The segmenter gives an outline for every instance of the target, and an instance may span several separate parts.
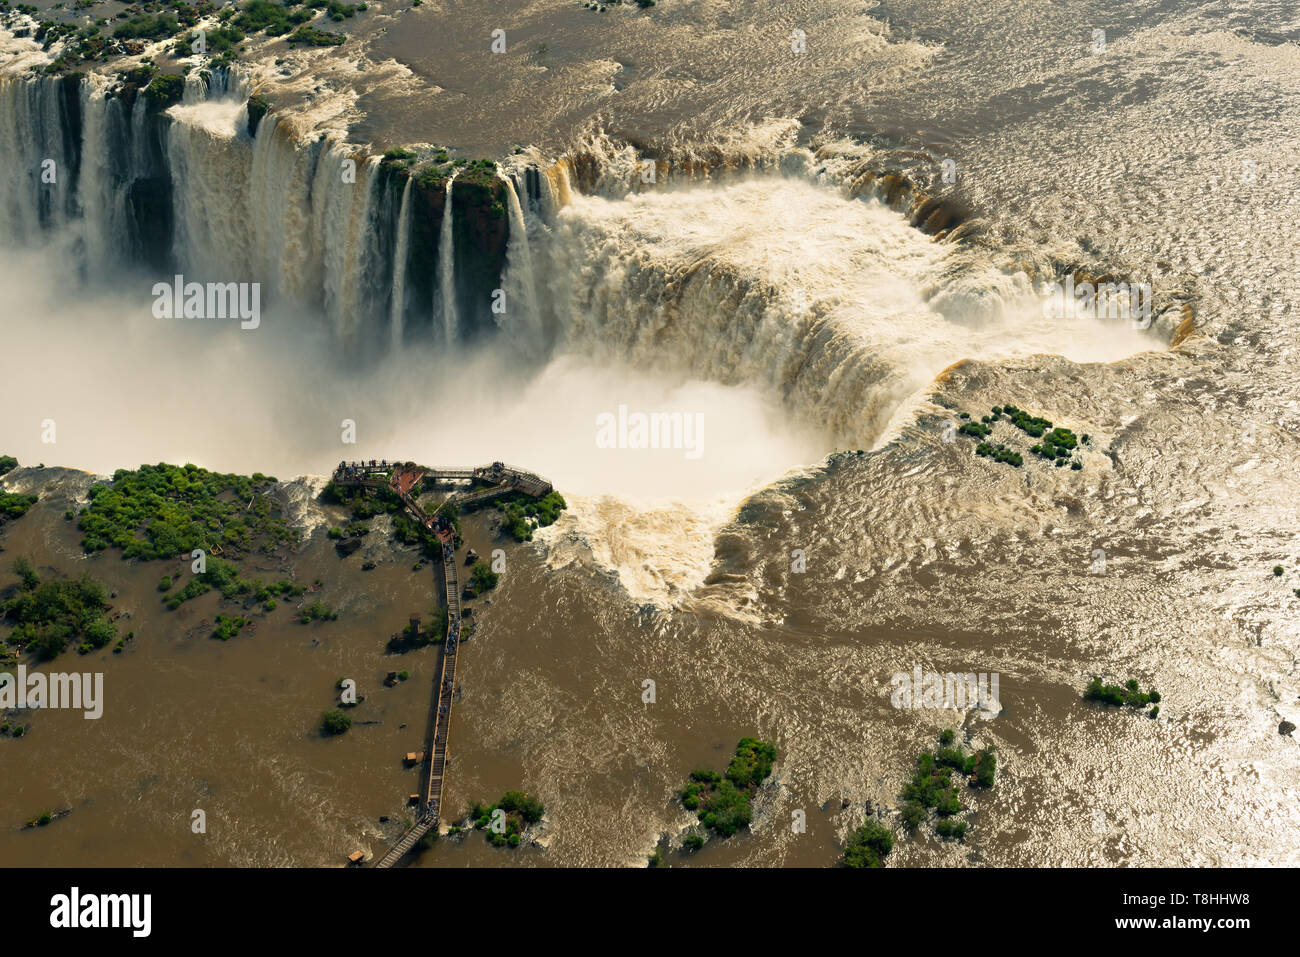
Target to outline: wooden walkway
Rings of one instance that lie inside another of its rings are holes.
[[[420,526],[439,540],[448,618],[447,631],[435,679],[426,734],[424,785],[419,812],[415,821],[373,866],[386,869],[398,863],[429,831],[437,828],[440,818],[462,622],[459,584],[451,523],[436,514],[431,517],[416,502],[413,491],[424,478],[432,477],[435,483],[468,482],[470,487],[452,493],[438,507],[452,504],[458,508],[517,491],[539,498],[553,490],[550,482],[540,476],[499,462],[484,467],[424,469],[411,463],[370,462],[342,463],[332,476],[335,483],[344,486],[393,490]]]

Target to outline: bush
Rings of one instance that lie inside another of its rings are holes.
[[[41,581],[30,559],[24,556],[18,556],[13,563],[13,571],[19,576],[22,587],[26,590],[34,589]]]
[[[299,617],[300,623],[307,624],[319,620],[334,620],[338,619],[338,613],[329,609],[321,601],[315,601],[300,610]]]
[[[338,708],[324,713],[322,720],[322,732],[327,736],[333,736],[341,734],[349,730],[352,724],[352,718]]]
[[[751,738],[743,738],[738,744],[735,754],[727,769],[726,776],[737,788],[754,788],[770,775],[776,755],[776,748],[770,744]]]
[[[1155,700],[1160,700],[1157,692],[1141,693],[1136,679],[1129,679],[1123,687],[1104,684],[1100,678],[1094,677],[1089,683],[1083,695],[1084,700],[1095,701],[1108,705],[1119,706],[1143,707]],[[1153,700],[1152,694],[1157,695]]]
[[[499,573],[494,572],[486,561],[478,560],[473,566],[471,572],[476,592],[481,594],[495,587],[499,580]]]
[[[841,862],[843,866],[851,868],[878,868],[892,849],[894,841],[892,832],[884,825],[876,821],[869,821],[851,834]]]
[[[38,500],[38,496],[11,493],[0,491],[0,520],[18,518],[25,514]]]
[[[242,617],[229,617],[216,615],[215,626],[212,636],[223,641],[236,636],[245,625],[247,621]]]
[[[339,35],[322,32],[308,26],[300,26],[295,32],[288,37],[287,42],[292,45],[304,44],[317,47],[341,45],[345,38]]]
[[[115,28],[113,35],[116,39],[142,39],[157,40],[178,32],[180,25],[174,13],[162,13],[160,14],[143,14],[135,16]]]
[[[0,476],[4,475],[16,468],[19,464],[17,459],[8,455],[0,455]]]
[[[708,770],[697,770],[691,773],[690,782],[680,794],[683,805],[696,813],[702,824],[726,838],[751,822],[750,796],[770,774],[776,755],[776,747],[752,738],[744,738],[738,744],[735,754],[724,776]]]
[[[963,840],[969,825],[964,821],[949,819],[945,819],[937,822],[935,828],[936,833],[945,840],[950,839]]]

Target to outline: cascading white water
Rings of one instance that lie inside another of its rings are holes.
[[[447,179],[444,209],[439,242],[439,280],[442,330],[445,345],[450,348],[454,345],[458,333],[459,325],[457,310],[454,271],[455,265],[453,219],[452,185],[456,175],[454,171]]]
[[[120,116],[120,102],[106,102],[107,82],[97,75],[90,75],[81,89],[84,119],[80,195],[82,206],[81,236],[85,246],[85,262],[92,277],[99,278],[109,275],[129,246],[123,195],[112,183],[110,129]]]
[[[510,326],[512,331],[521,335],[528,349],[536,354],[544,346],[537,289],[535,281],[528,225],[512,178],[507,175],[501,175],[506,188],[509,222],[510,226],[503,286],[506,293],[507,316],[511,317]]]
[[[0,196],[0,213],[7,235],[35,237],[43,227],[56,229],[63,221],[67,198],[76,185],[65,163],[65,133],[59,101],[60,87],[52,81],[0,77],[0,144],[7,174],[0,178],[4,192]]]
[[[1025,273],[1004,273],[987,255],[936,242],[879,201],[848,199],[836,190],[780,175],[763,175],[727,184],[668,187],[615,200],[577,195],[558,216],[543,256],[547,307],[569,350],[730,385],[760,386],[776,394],[801,420],[828,431],[837,443],[863,447],[879,439],[902,400],[915,395],[945,367],[962,358],[1057,352],[1082,360],[1113,360],[1154,344],[1128,323],[1047,319]]]
[[[407,259],[411,225],[410,221],[411,215],[409,208],[412,179],[407,177],[400,201],[397,241],[394,258],[391,296],[390,323],[393,349],[398,350],[402,347],[405,301],[406,273],[405,266]]]
[[[93,74],[71,88],[67,80],[0,77],[0,160],[17,173],[0,182],[0,218],[7,242],[35,241],[41,235],[77,240],[81,260],[91,276],[113,276],[151,241],[187,280],[262,283],[264,306],[277,297],[324,313],[325,320],[345,344],[365,340],[369,326],[387,322],[391,311],[385,248],[397,223],[379,222],[377,160],[337,141],[300,136],[274,114],[264,117],[255,140],[247,136],[247,81],[234,71],[188,74],[181,101],[161,117],[151,113],[145,94],[137,95],[129,111],[111,81]],[[146,179],[151,202],[171,202],[171,216],[158,216],[155,207],[133,213],[129,207],[134,189]],[[53,183],[40,182],[46,168]]]

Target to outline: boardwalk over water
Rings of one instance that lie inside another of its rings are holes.
[[[373,866],[380,868],[392,867],[430,831],[437,828],[441,814],[443,786],[461,632],[460,590],[454,546],[454,531],[450,522],[437,513],[449,503],[457,508],[517,492],[540,498],[553,490],[549,481],[533,473],[499,462],[486,466],[465,468],[424,468],[411,463],[369,462],[341,463],[332,478],[337,485],[353,488],[387,489],[395,493],[421,527],[441,543],[440,553],[448,615],[447,635],[433,684],[426,740],[423,792],[416,820]],[[469,483],[443,500],[432,517],[416,502],[416,487],[427,479],[433,485]]]

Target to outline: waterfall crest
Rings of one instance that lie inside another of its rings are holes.
[[[447,178],[445,200],[439,244],[439,275],[441,326],[444,344],[449,349],[453,347],[457,338],[459,327],[455,282],[455,274],[453,184],[455,177],[455,172]]]

